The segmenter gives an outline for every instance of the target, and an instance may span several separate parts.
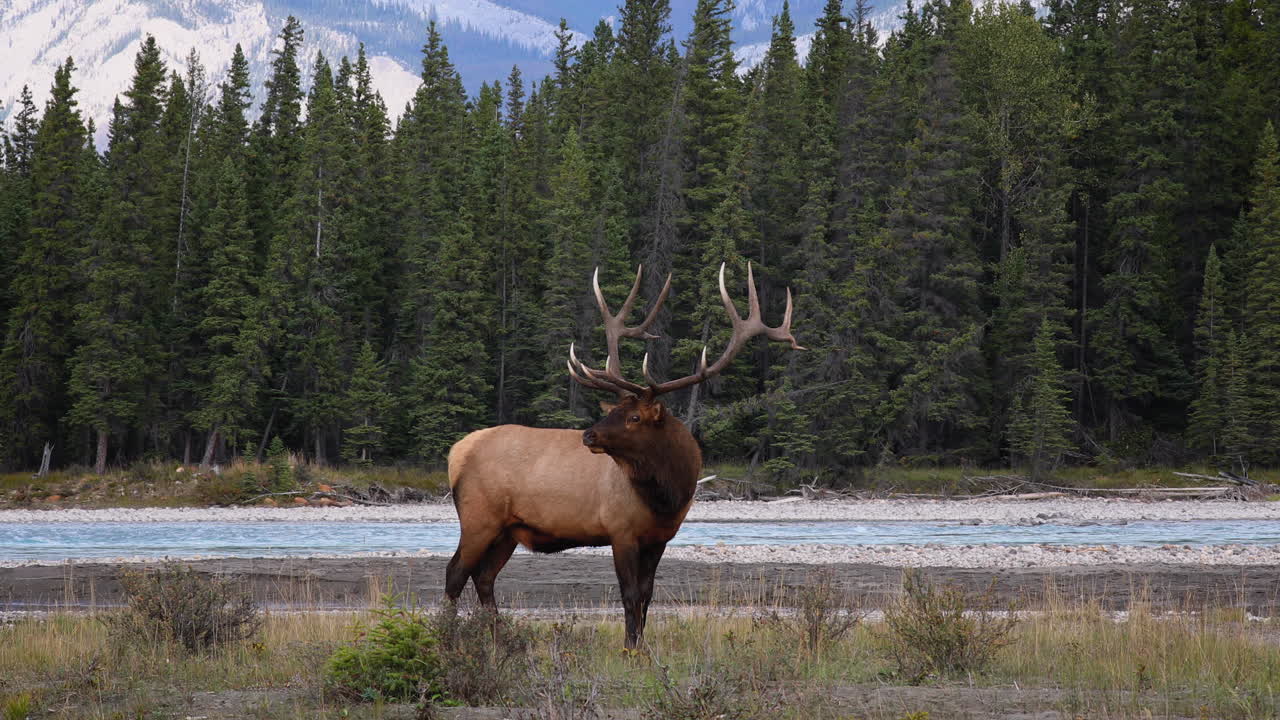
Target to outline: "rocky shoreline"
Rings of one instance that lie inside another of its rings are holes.
[[[1162,521],[1210,520],[1280,520],[1280,502],[1248,502],[1217,500],[1172,500],[1150,501],[1126,499],[1060,498],[1044,500],[924,500],[920,499],[719,501],[695,503],[687,518],[687,522],[869,521],[947,521],[994,524],[1085,523],[1117,523],[1143,520]],[[455,521],[456,515],[451,502],[438,502],[379,506],[317,507],[259,507],[52,509],[0,509],[0,523],[42,522],[407,522]]]

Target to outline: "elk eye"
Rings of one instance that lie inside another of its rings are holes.
[[[640,421],[640,416],[638,415],[634,415],[628,420],[631,422],[635,423]]]

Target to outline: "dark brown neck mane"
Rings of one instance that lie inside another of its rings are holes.
[[[692,435],[678,419],[668,416],[663,439],[652,446],[644,457],[626,458],[614,457],[627,473],[632,487],[655,515],[668,516],[676,514],[690,502],[695,492],[698,476],[701,471],[701,451]]]

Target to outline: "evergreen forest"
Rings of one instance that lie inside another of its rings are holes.
[[[501,423],[583,428],[599,417],[601,395],[572,382],[564,366],[571,341],[584,361],[600,367],[605,345],[590,282],[595,267],[615,309],[644,265],[634,323],[671,273],[673,291],[655,325],[658,340],[624,342],[623,373],[637,380],[644,351],[658,379],[691,374],[704,345],[715,358],[730,336],[716,275],[724,261],[730,294],[744,308],[751,261],[768,324],[780,322],[787,288],[795,295],[794,333],[805,352],[755,340],[720,377],[666,399],[712,457],[739,461],[779,481],[847,482],[873,466],[1021,466],[1041,474],[1063,464],[1204,462],[1243,468],[1280,465],[1280,26],[1277,0],[1049,0],[1046,6],[942,0],[910,5],[891,35],[874,29],[867,0],[830,0],[814,28],[796,28],[784,5],[761,63],[739,68],[730,35],[733,0],[699,0],[689,37],[672,37],[668,0],[625,0],[614,26],[602,21],[580,46],[562,21],[552,76],[493,78],[469,97],[437,26],[424,27],[420,87],[406,108],[387,108],[374,88],[367,58],[300,57],[304,28],[292,18],[281,30],[261,103],[252,103],[247,61],[237,48],[225,81],[212,85],[194,52],[181,73],[165,65],[157,37],[141,42],[130,87],[120,89],[101,148],[78,106],[74,58],[61,65],[42,111],[28,90],[8,113],[0,186],[0,467],[35,469],[48,443],[54,465],[105,468],[153,458],[207,464],[255,454],[276,439],[314,464],[442,464],[450,445],[468,431]],[[798,58],[797,37],[813,32],[810,53]]]

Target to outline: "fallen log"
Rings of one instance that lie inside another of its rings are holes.
[[[977,499],[1006,500],[1017,500],[1024,501],[1048,499],[1066,497],[1068,493],[1055,491],[1041,492],[1015,494],[995,495]]]
[[[1217,476],[1211,476],[1193,473],[1173,472],[1174,475],[1177,476],[1200,481],[1217,482],[1227,481],[1237,485],[1254,487],[1258,485],[1258,482],[1246,476],[1239,476],[1220,470]]]
[[[349,501],[356,504],[374,506],[389,507],[390,503],[384,503],[366,500],[337,493],[318,491],[288,491],[284,492],[264,493],[242,501],[231,503],[231,505],[245,505],[254,502],[263,498],[279,496],[300,496],[305,495],[337,498]]]

